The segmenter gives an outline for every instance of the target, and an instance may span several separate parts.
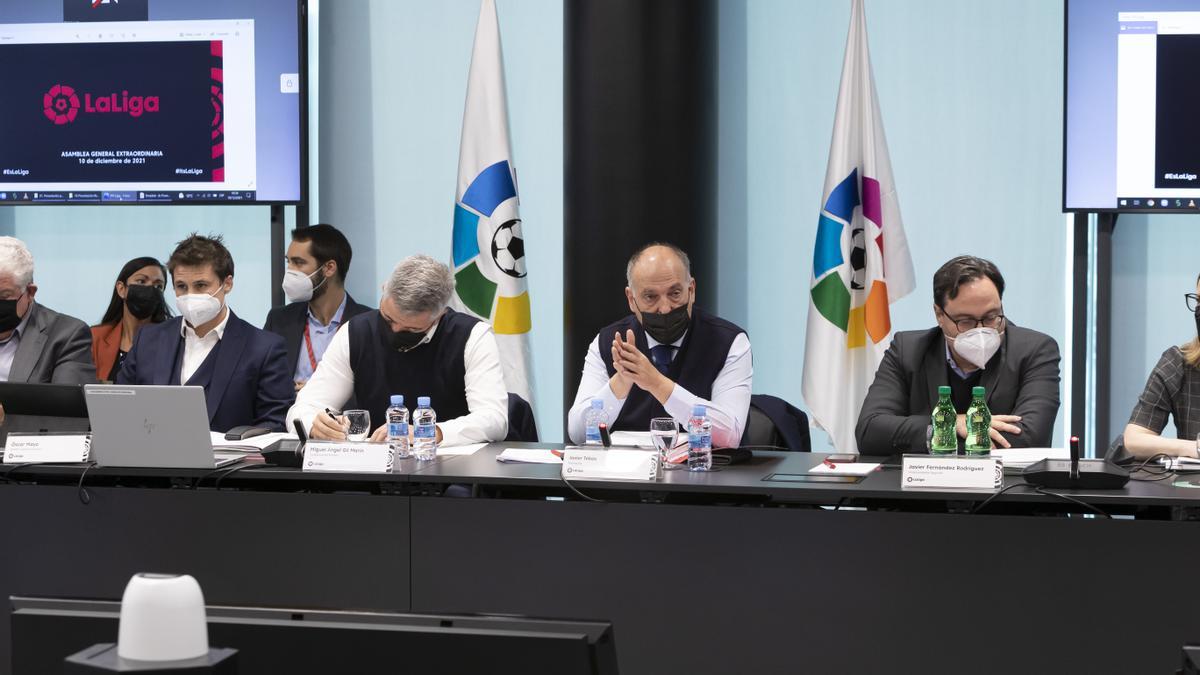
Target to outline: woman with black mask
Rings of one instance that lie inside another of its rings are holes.
[[[1185,294],[1186,307],[1195,316],[1197,333],[1190,341],[1181,346],[1172,346],[1165,351],[1150,375],[1145,388],[1139,398],[1124,432],[1124,444],[1127,451],[1137,458],[1147,458],[1159,454],[1197,458],[1200,445],[1200,278],[1195,293]],[[1173,419],[1176,429],[1176,439],[1164,438],[1160,435],[1169,416]]]
[[[99,325],[92,327],[92,355],[96,365],[98,377],[103,381],[112,381],[120,370],[123,359],[132,346],[136,333],[143,325],[165,321],[170,315],[163,297],[168,272],[163,264],[153,257],[140,257],[127,262],[121,270],[115,283],[110,303]]]

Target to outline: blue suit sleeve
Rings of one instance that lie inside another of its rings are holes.
[[[286,414],[295,399],[295,388],[287,362],[287,357],[282,338],[270,333],[273,339],[269,340],[267,351],[260,370],[255,405],[255,415],[254,426],[268,428],[274,431],[284,431]]]

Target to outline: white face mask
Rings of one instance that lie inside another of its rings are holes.
[[[320,287],[320,283],[314,287],[311,277],[297,270],[287,269],[282,284],[282,288],[289,302],[307,302],[311,300],[316,289]],[[319,269],[312,274],[320,273]],[[321,284],[326,280],[322,277]]]
[[[216,293],[221,291],[219,287],[212,295],[206,294],[189,294],[176,297],[176,305],[183,318],[194,328],[210,321],[219,315],[223,306],[223,302],[215,297]]]
[[[995,328],[977,327],[961,333],[955,338],[948,338],[955,352],[960,356],[977,367],[982,369],[998,350],[1001,344],[1001,335]]]

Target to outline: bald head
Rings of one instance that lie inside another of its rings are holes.
[[[674,245],[662,243],[654,243],[643,247],[631,257],[627,266],[627,282],[626,295],[631,311],[641,319],[643,313],[665,314],[675,308],[687,306],[689,315],[695,298],[695,283],[690,274],[690,262],[686,253]]]
[[[627,285],[635,288],[635,277],[650,274],[657,276],[669,273],[677,275],[684,285],[688,284],[691,280],[690,269],[690,260],[687,254],[679,247],[666,243],[652,243],[642,247],[632,255],[627,265]]]

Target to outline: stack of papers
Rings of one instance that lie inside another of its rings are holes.
[[[831,466],[823,462],[810,469],[808,473],[815,474],[832,474],[854,476],[865,476],[876,470],[880,465],[880,463],[867,463],[863,462],[843,463],[835,463]]]
[[[1200,458],[1180,457],[1162,458],[1159,460],[1161,464],[1171,470],[1178,472],[1200,472]]]
[[[506,448],[497,456],[497,461],[508,463],[562,464],[561,451],[557,454],[551,449]]]
[[[281,439],[288,438],[297,438],[294,434],[279,432],[268,433],[241,440],[230,441],[225,439],[225,434],[220,432],[211,432],[211,442],[215,449],[249,452],[260,452]]]
[[[476,443],[456,446],[439,446],[437,450],[437,456],[468,456],[473,454],[486,445],[486,443]]]
[[[1070,452],[1068,448],[993,448],[991,455],[1000,459],[1006,472],[1019,471],[1036,462],[1046,459],[1070,459]]]

